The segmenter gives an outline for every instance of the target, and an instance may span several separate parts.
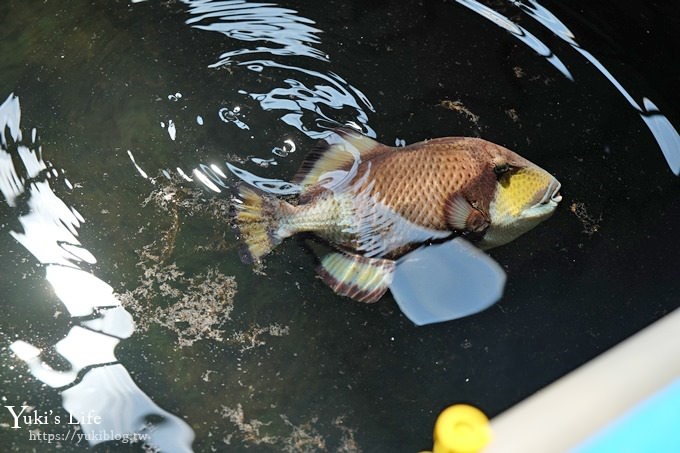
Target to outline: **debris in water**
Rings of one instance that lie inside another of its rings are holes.
[[[207,272],[190,277],[180,270],[175,263],[164,265],[156,261],[159,257],[149,254],[148,249],[142,252],[143,259],[140,264],[144,271],[138,287],[119,296],[123,306],[133,314],[137,330],[141,332],[147,331],[153,323],[166,328],[177,334],[179,347],[191,346],[196,340],[207,339],[223,342],[224,331],[220,328],[225,321],[229,319],[233,308],[233,301],[237,290],[236,279],[232,276],[225,276],[212,267]]]
[[[300,424],[294,424],[286,414],[278,414],[283,424],[273,420],[268,422],[255,419],[246,420],[243,407],[240,403],[234,408],[221,405],[220,415],[234,424],[238,430],[237,434],[245,444],[260,445],[264,444],[270,445],[279,451],[292,453],[330,451],[346,453],[360,453],[361,451],[355,440],[355,431],[346,426],[344,416],[339,416],[332,420],[331,425],[341,432],[339,442],[334,448],[330,448],[331,441],[320,434],[319,429],[321,424],[318,417],[313,417],[309,420]],[[233,435],[224,440],[227,444],[231,442]],[[290,430],[288,434],[279,434],[286,429]]]
[[[575,202],[570,205],[570,210],[581,222],[584,228],[582,232],[590,236],[591,236],[600,230],[600,224],[603,219],[601,213],[597,217],[593,217],[586,208],[585,204],[581,202]]]
[[[519,120],[519,116],[516,110],[517,109],[511,108],[504,111],[513,122],[518,122]]]
[[[479,121],[479,116],[473,113],[459,100],[453,101],[445,99],[446,100],[441,100],[439,105],[443,108],[458,112],[463,114],[473,123],[477,126]]]
[[[172,181],[156,189],[142,202],[143,207],[151,204],[160,211],[169,223],[160,228],[158,239],[137,251],[140,259],[137,265],[142,271],[137,287],[119,295],[123,305],[133,314],[139,332],[147,331],[151,325],[158,325],[166,328],[177,334],[179,347],[190,346],[196,341],[203,339],[223,341],[224,336],[223,324],[230,319],[237,287],[235,277],[222,274],[217,266],[205,268],[202,272],[189,275],[174,262],[169,261],[176,253],[176,245],[181,223],[180,217],[190,218],[200,215],[213,219],[216,224],[225,224],[229,216],[228,201],[215,197],[206,197],[204,192],[193,188],[183,187],[178,182]],[[224,236],[210,244],[213,251],[227,248]]]
[[[247,330],[233,333],[229,338],[241,346],[241,352],[265,345],[265,341],[260,338],[264,335],[269,335],[275,337],[281,337],[289,334],[290,330],[288,326],[282,326],[276,323],[265,327],[262,327],[256,324]]]

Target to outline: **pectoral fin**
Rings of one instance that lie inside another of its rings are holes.
[[[334,290],[337,294],[349,297],[360,302],[371,303],[378,301],[387,290],[391,282],[396,263],[391,260],[372,258],[336,252],[324,256],[317,271],[324,282]]]
[[[456,238],[446,243],[422,247],[404,256],[397,261],[390,289],[402,312],[417,325],[421,325],[458,319],[481,311],[492,305],[501,298],[506,280],[506,274],[494,260],[462,238]]]
[[[456,194],[448,200],[445,207],[446,217],[449,225],[456,230],[479,234],[484,233],[490,224],[489,217],[474,207],[465,197],[460,194]]]

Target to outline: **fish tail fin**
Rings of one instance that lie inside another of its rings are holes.
[[[238,198],[234,204],[235,211],[234,215],[235,225],[244,244],[241,250],[241,260],[247,263],[253,263],[257,262],[279,244],[284,239],[292,234],[285,229],[281,227],[281,219],[294,208],[288,203],[273,196],[266,194],[241,184],[238,188]]]

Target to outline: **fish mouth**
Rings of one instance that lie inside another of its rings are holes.
[[[561,183],[554,178],[550,183],[542,198],[538,204],[544,205],[549,203],[555,205],[562,201],[562,197],[559,192],[561,187]]]

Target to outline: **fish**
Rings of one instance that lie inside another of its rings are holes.
[[[371,303],[378,301],[389,289],[400,259],[419,248],[462,238],[484,251],[511,242],[551,216],[562,199],[560,182],[547,171],[507,148],[479,138],[463,137],[446,137],[427,140],[402,147],[391,147],[380,143],[346,126],[335,130],[309,153],[291,182],[300,188],[295,199],[284,199],[241,182],[234,203],[234,223],[242,243],[241,258],[245,263],[258,263],[286,238],[303,233],[310,233],[330,246],[331,251],[321,258],[316,274],[335,292],[360,302]]]

